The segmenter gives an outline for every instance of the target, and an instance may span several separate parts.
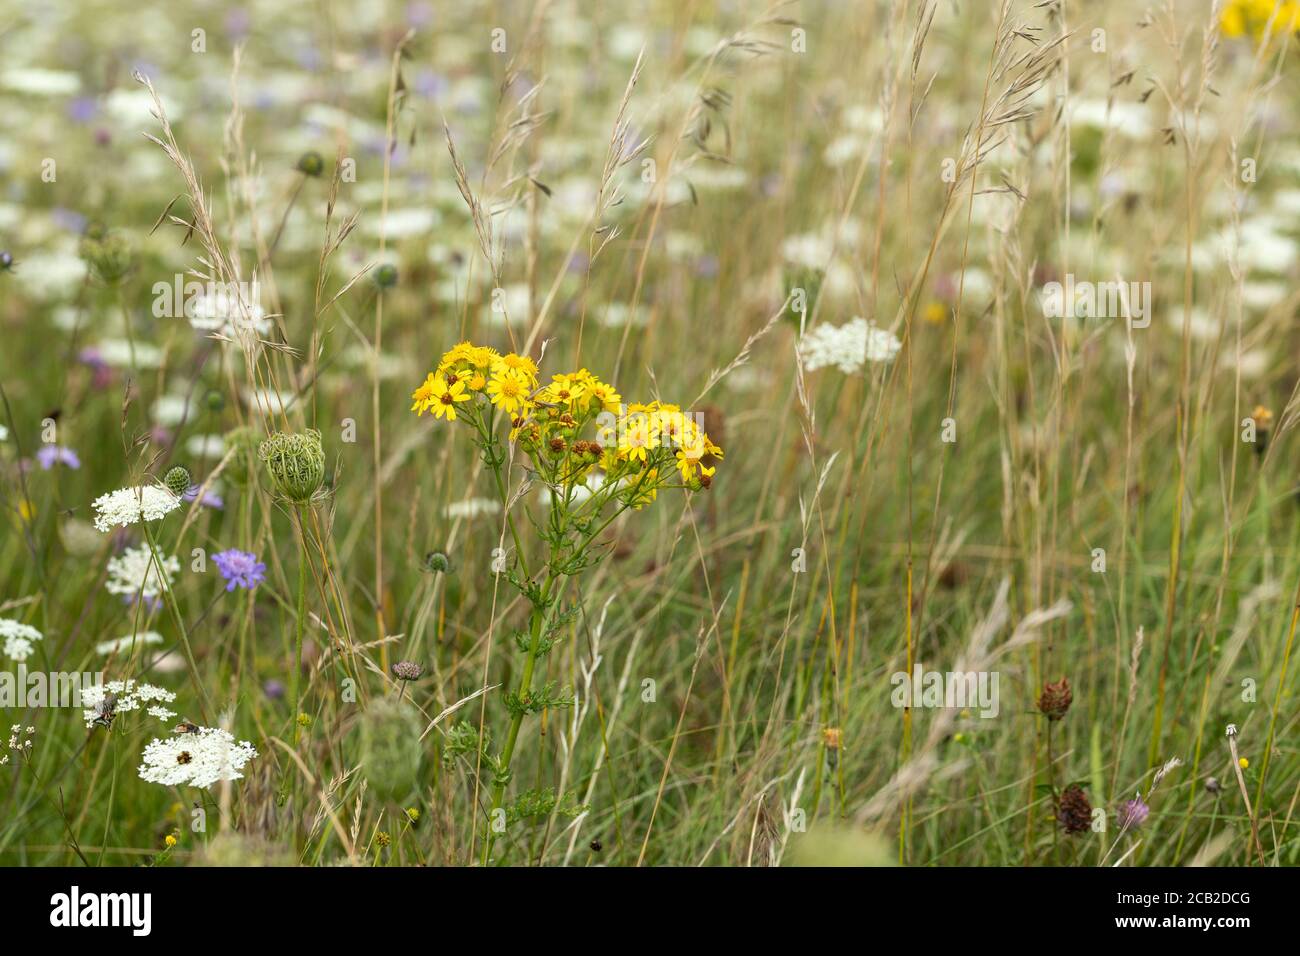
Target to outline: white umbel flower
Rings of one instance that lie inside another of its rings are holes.
[[[841,326],[819,325],[803,336],[799,344],[799,356],[806,371],[813,371],[826,366],[836,366],[847,375],[857,372],[867,363],[890,362],[901,349],[901,343],[893,333],[880,328],[858,316]]]
[[[137,683],[132,679],[112,681],[85,688],[81,691],[81,703],[83,707],[83,717],[88,728],[92,726],[99,715],[99,707],[110,694],[115,698],[112,709],[114,714],[121,714],[175,701],[177,695],[165,689],[148,683]]]
[[[107,563],[108,579],[104,587],[111,593],[133,597],[139,595],[146,599],[156,598],[164,591],[169,589],[180,568],[179,560],[174,556],[167,557],[158,551],[152,561],[148,545],[135,548],[128,548]]]
[[[43,634],[34,627],[12,619],[0,618],[0,638],[3,638],[3,650],[5,655],[11,659],[18,662],[26,660],[34,650],[34,643],[43,639]]]
[[[158,520],[181,506],[181,499],[160,485],[149,485],[121,489],[101,496],[92,503],[97,513],[94,522],[96,529],[102,532],[109,532],[115,527],[124,527],[144,521]]]
[[[231,781],[243,777],[242,769],[248,761],[259,755],[248,741],[236,742],[231,734],[219,728],[200,728],[197,733],[180,734],[164,740],[155,739],[145,747],[139,772],[140,779],[169,786],[187,785],[204,788],[221,781]]]

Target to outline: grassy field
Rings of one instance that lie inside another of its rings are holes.
[[[1300,415],[1300,125],[1295,3],[874,0],[572,2],[56,2],[28,5],[0,23],[0,682],[0,721],[0,863],[7,865],[532,865],[1289,866],[1300,862],[1299,707],[1300,495],[1294,427]],[[19,695],[20,676],[94,673],[113,686],[72,707]]]

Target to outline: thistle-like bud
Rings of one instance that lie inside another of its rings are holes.
[[[376,268],[373,274],[373,280],[376,286],[382,289],[392,288],[397,284],[399,276],[398,271],[395,266],[388,264],[384,264]]]
[[[323,484],[325,462],[320,432],[313,428],[300,433],[276,432],[259,445],[259,456],[266,465],[276,489],[287,499],[295,503],[304,504],[312,500]]]
[[[392,667],[392,671],[395,678],[404,681],[412,681],[417,679],[423,674],[423,667],[418,663],[407,660],[396,662]]]
[[[190,472],[185,466],[177,465],[169,469],[163,477],[163,483],[172,494],[179,498],[183,496],[190,488],[192,484],[192,477]]]
[[[450,570],[450,561],[448,556],[445,552],[437,551],[431,551],[426,554],[422,564],[423,570],[431,574],[446,573]]]
[[[309,151],[302,154],[299,158],[295,168],[306,176],[317,177],[322,175],[325,163],[321,154],[315,151]]]
[[[1059,720],[1064,717],[1072,702],[1072,692],[1067,678],[1063,676],[1058,683],[1046,682],[1038,702],[1038,710],[1050,720]]]

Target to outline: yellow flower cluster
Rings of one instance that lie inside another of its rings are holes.
[[[492,405],[498,405],[508,414],[526,413],[531,406],[530,396],[537,384],[537,367],[530,358],[510,353],[503,355],[489,347],[462,342],[444,354],[435,372],[428,373],[425,381],[412,394],[413,403],[411,410],[420,415],[429,410],[436,418],[446,417],[450,422],[457,419],[456,405],[469,400],[472,393],[486,393]]]
[[[1239,37],[1248,34],[1256,39],[1262,39],[1272,19],[1271,36],[1278,37],[1290,32],[1300,32],[1300,0],[1228,0],[1223,9],[1220,19],[1220,29],[1226,37]]]
[[[677,469],[686,488],[708,488],[724,451],[708,437],[696,418],[683,412],[679,406],[660,402],[625,405],[617,389],[586,369],[551,376],[551,382],[538,386],[538,369],[531,359],[464,342],[447,352],[437,367],[412,394],[412,410],[455,421],[461,413],[478,414],[473,401],[478,395],[487,400],[483,407],[496,406],[511,418],[510,441],[516,441],[533,459],[540,476],[559,487],[584,482],[598,466],[604,472],[603,481],[623,481],[630,500],[637,507],[654,499],[663,477]]]

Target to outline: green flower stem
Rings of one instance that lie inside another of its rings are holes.
[[[291,675],[291,696],[293,703],[291,718],[293,730],[293,743],[296,747],[299,742],[301,729],[299,721],[301,698],[300,678],[306,614],[306,596],[308,572],[308,559],[305,524],[306,520],[307,505],[299,504],[297,512],[300,552],[296,621],[295,626],[295,654],[294,665]]]
[[[525,579],[530,577],[522,544],[514,519],[509,510],[509,499],[501,467],[494,463],[489,468],[493,475],[506,519],[515,547],[521,571]],[[483,443],[484,450],[492,446],[492,422],[483,422],[481,414],[467,415],[466,418],[470,420]],[[495,418],[495,405],[492,413]]]
[[[488,818],[489,825],[482,854],[482,864],[487,865],[496,834],[492,827],[492,817],[502,805],[509,772],[524,713],[521,708],[513,715],[500,763],[500,772],[493,788],[491,807]],[[530,644],[523,672],[516,693],[517,698],[522,702],[530,692],[532,681],[541,641],[549,615],[547,604],[556,576],[555,572],[551,570],[543,592],[542,603],[532,610],[530,625]]]
[[[149,567],[156,568],[162,592],[165,597],[164,602],[170,610],[184,650],[192,681],[199,693],[202,708],[201,715],[206,724],[210,702],[201,681],[186,628],[172,588],[167,584],[160,560],[161,553],[147,521],[141,520],[143,532],[151,551],[151,564],[146,567],[145,577],[146,581]]]

